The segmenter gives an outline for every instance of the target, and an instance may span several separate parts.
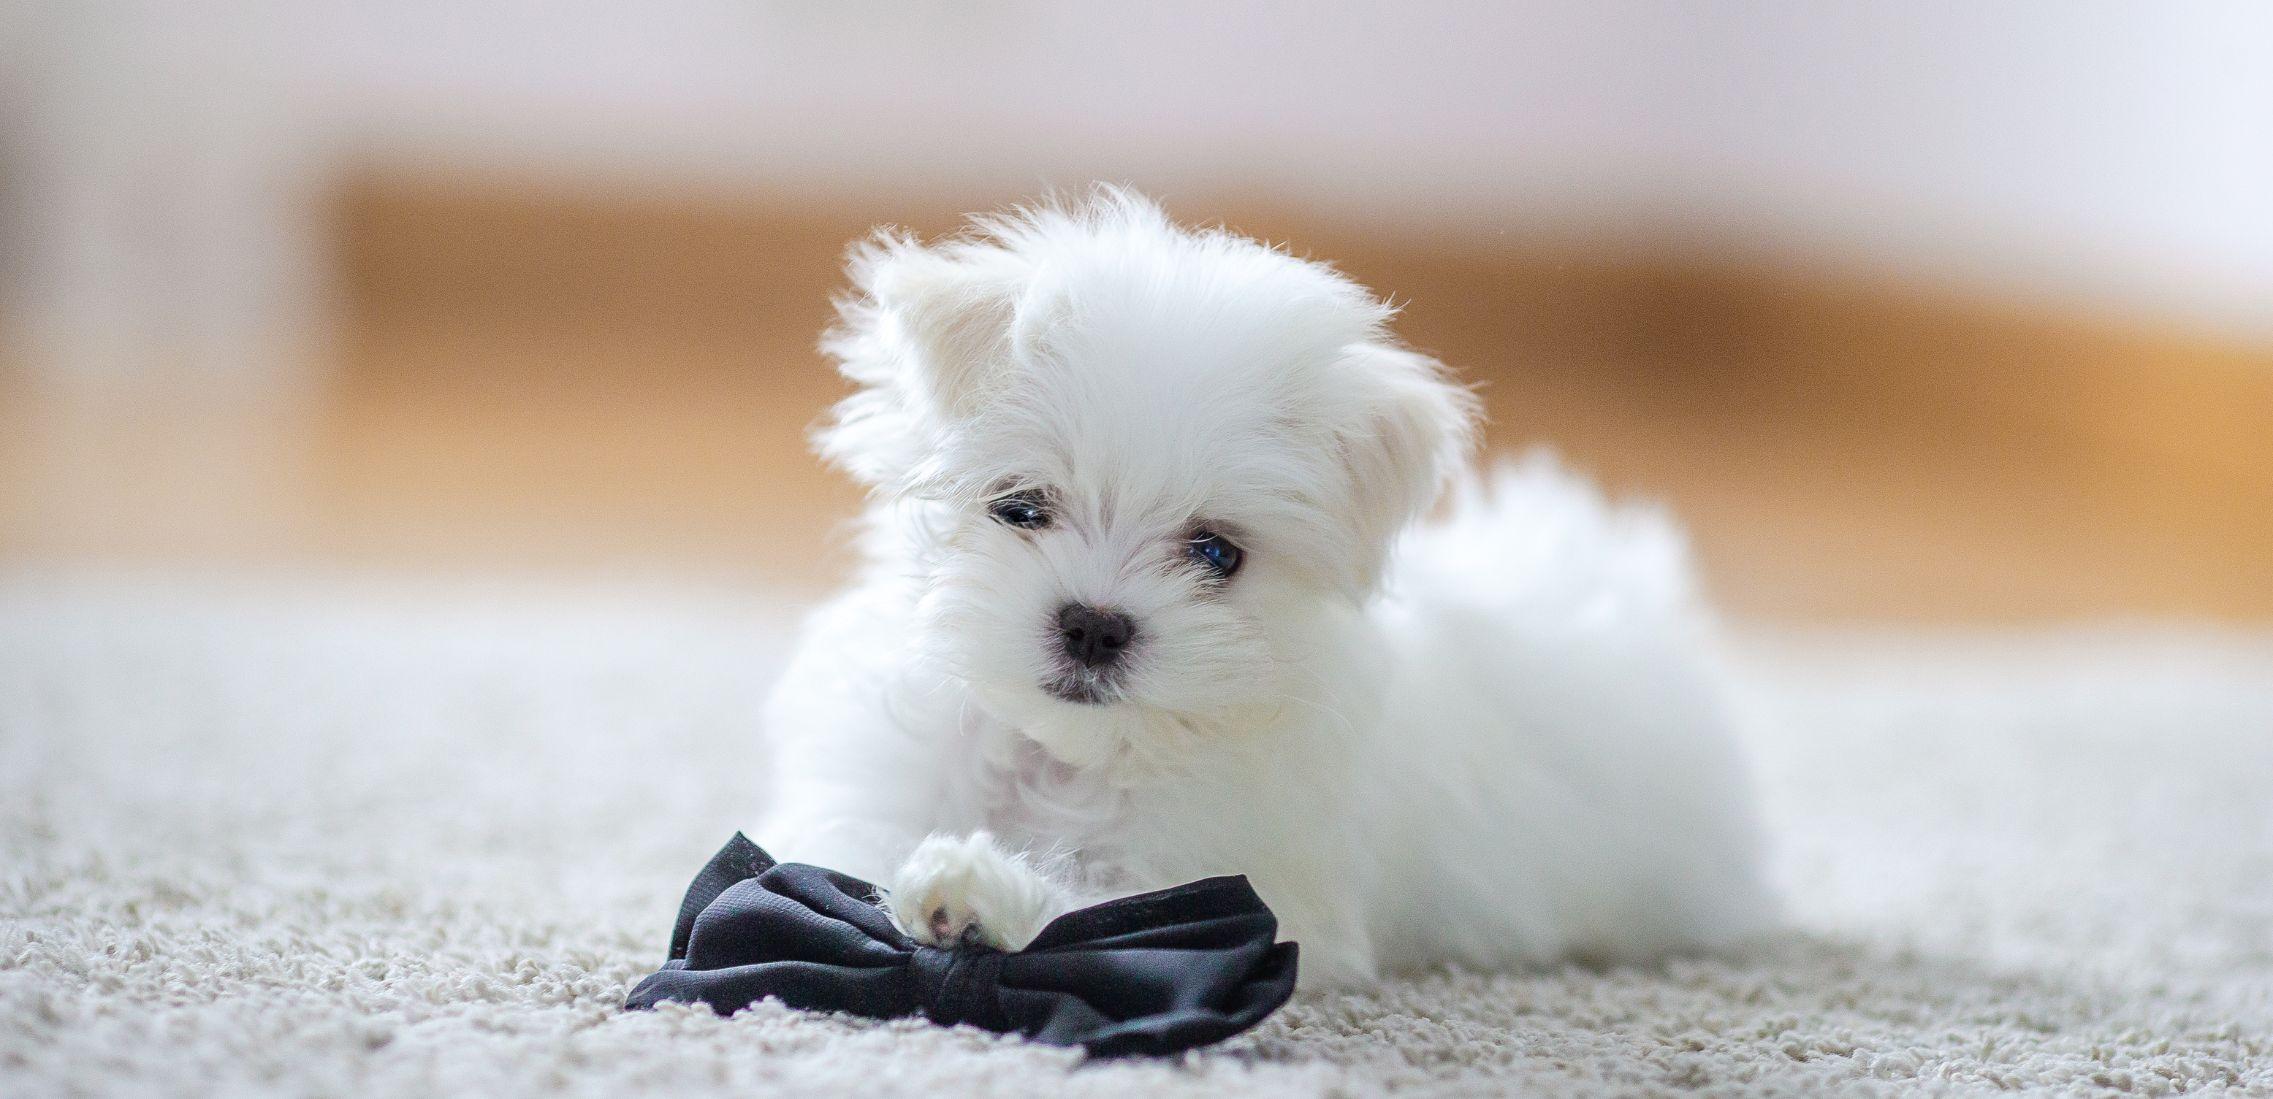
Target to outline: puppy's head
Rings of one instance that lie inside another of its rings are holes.
[[[822,451],[903,513],[925,592],[915,645],[1063,760],[1085,764],[1300,701],[1320,688],[1311,657],[1377,584],[1393,536],[1434,500],[1472,436],[1474,406],[1433,361],[1397,346],[1384,329],[1392,310],[1331,269],[1225,232],[1181,230],[1143,198],[1107,189],[1080,207],[1051,206],[978,221],[966,235],[930,245],[885,234],[855,250],[851,271],[856,288],[824,346],[858,386],[818,438]]]

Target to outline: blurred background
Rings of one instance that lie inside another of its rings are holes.
[[[1690,522],[1712,588],[1751,621],[2008,625],[2109,618],[2273,622],[2273,7],[2247,3],[1409,3],[1374,5],[881,3],[41,2],[0,0],[0,564],[260,573],[282,569],[694,579],[807,592],[837,576],[856,492],[807,456],[803,433],[843,388],[814,350],[847,242],[883,222],[941,233],[962,213],[1106,179],[1149,190],[1187,221],[1218,222],[1332,261],[1406,306],[1402,333],[1484,385],[1496,449],[1548,444],[1619,491],[1667,500]]]

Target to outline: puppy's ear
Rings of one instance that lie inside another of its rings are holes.
[[[1472,392],[1452,382],[1441,362],[1402,348],[1368,343],[1348,349],[1348,364],[1356,373],[1355,385],[1361,396],[1357,423],[1340,434],[1339,444],[1349,478],[1351,513],[1359,538],[1356,581],[1367,591],[1377,584],[1394,538],[1404,527],[1429,509],[1467,460],[1476,438],[1480,410]]]
[[[895,333],[913,386],[943,414],[957,418],[968,414],[1007,362],[1020,297],[1027,281],[1027,264],[1004,249],[979,245],[962,245],[938,249],[910,248],[896,251],[876,266],[866,282],[877,312],[888,330],[887,340]]]
[[[1020,300],[1029,281],[1028,262],[1007,249],[982,241],[958,241],[927,247],[909,237],[885,233],[854,248],[848,267],[856,293],[838,301],[840,322],[824,339],[822,349],[837,359],[843,374],[861,388],[837,406],[832,421],[821,428],[816,440],[823,455],[869,484],[906,491],[932,474],[929,465],[950,426],[972,414],[1010,362]]]

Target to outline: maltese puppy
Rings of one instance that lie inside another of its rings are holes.
[[[1245,874],[1303,950],[1303,983],[1329,987],[1434,964],[1497,968],[1562,957],[1621,960],[1730,941],[1767,919],[1742,775],[1678,533],[1655,512],[1611,506],[1542,459],[1477,476],[1468,467],[1478,408],[1440,364],[1399,344],[1386,328],[1394,310],[1331,268],[1222,230],[1185,230],[1144,197],[1106,188],[1086,201],[976,219],[966,234],[930,244],[887,232],[853,251],[850,294],[823,346],[857,387],[817,435],[821,454],[872,488],[858,582],[814,614],[768,708],[770,798],[759,834],[777,853],[884,883],[892,916],[918,942],[1021,948],[1054,916],[1099,900],[1221,874]]]

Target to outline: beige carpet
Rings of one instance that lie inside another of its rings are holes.
[[[364,586],[279,578],[227,584],[18,574],[0,582],[0,1095],[1222,1095],[1782,1093],[1950,1091],[2273,1092],[2273,639],[2133,631],[1973,642],[1754,637],[1744,648],[1761,770],[1796,930],[1750,956],[1634,970],[1435,975],[1294,1005],[1252,1035],[1186,1061],[1081,1065],[1071,1053],[912,1023],[876,1025],[760,1008],[726,1020],[695,1010],[618,1013],[624,990],[659,960],[678,890],[715,845],[744,821],[751,717],[779,648],[778,613],[750,595],[682,590]]]

